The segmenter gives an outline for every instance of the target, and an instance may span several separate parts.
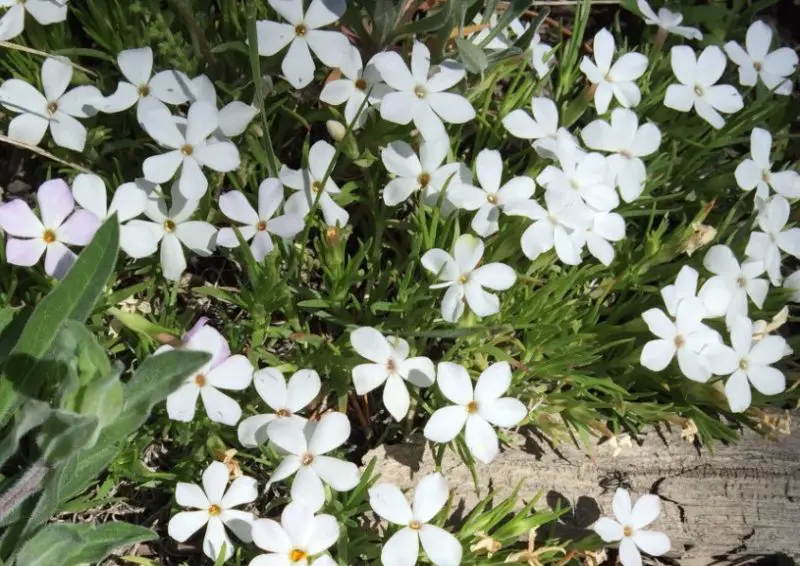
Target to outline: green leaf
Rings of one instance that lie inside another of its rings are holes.
[[[88,317],[107,283],[116,264],[119,242],[119,225],[115,214],[100,227],[90,243],[79,256],[66,276],[47,297],[42,300],[34,310],[0,374],[0,427],[5,426],[22,401],[20,389],[31,396],[38,391],[39,375],[36,383],[29,384],[25,383],[34,371],[38,362],[49,349],[64,322],[69,319],[83,321]]]
[[[82,543],[82,538],[76,525],[71,525],[64,523],[55,523],[47,526],[25,543],[16,558],[16,564],[23,566],[66,566],[65,558],[71,555]]]
[[[17,342],[27,320],[30,315],[30,310],[26,308],[22,309],[18,309],[7,307],[0,310],[0,368],[4,364],[14,346]]]
[[[54,464],[70,455],[94,443],[99,426],[98,418],[93,415],[82,415],[68,411],[60,410],[55,410],[41,428],[37,436],[37,441],[40,446],[44,460],[50,464]]]
[[[65,562],[63,566],[76,566],[89,563],[99,563],[115,550],[132,545],[136,543],[154,540],[158,538],[155,532],[147,528],[126,523],[106,523],[95,527],[86,525],[68,525],[75,528],[82,536],[82,544],[80,548],[73,552]]]
[[[403,2],[398,0],[374,0],[371,11],[371,18],[373,23],[371,37],[372,42],[377,46],[382,48],[390,42],[400,16]]]
[[[147,358],[140,366],[125,386],[125,395],[124,408],[118,418],[106,428],[101,436],[101,441],[116,442],[121,441],[141,426],[147,419],[154,405],[164,399],[181,385],[189,376],[193,374],[210,360],[209,354],[202,352],[172,350]]]
[[[496,25],[489,29],[489,34],[482,40],[480,47],[484,47],[488,45],[490,41],[503,31],[513,20],[517,18],[531,6],[530,0],[512,0],[509,4],[506,9],[498,18]]]
[[[25,402],[21,409],[15,416],[15,422],[11,430],[6,432],[0,443],[0,468],[4,465],[7,460],[16,452],[21,438],[30,431],[44,423],[50,417],[52,410],[48,403],[32,399]]]
[[[459,52],[460,58],[469,72],[477,74],[482,72],[488,67],[489,63],[487,56],[482,49],[470,41],[462,38],[456,38],[456,44]]]
[[[450,22],[455,2],[449,1],[443,4],[441,8],[435,14],[427,16],[419,20],[404,25],[397,30],[393,36],[395,40],[406,36],[431,32],[445,28]]]

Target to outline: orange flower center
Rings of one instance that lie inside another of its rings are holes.
[[[176,228],[176,223],[175,225],[174,221],[168,219],[163,223],[163,227],[166,232],[170,233],[174,232]]]
[[[50,244],[56,241],[56,236],[53,230],[47,229],[44,232],[42,237],[45,243]]]
[[[196,375],[194,379],[195,383],[198,387],[204,387],[206,384],[206,377],[204,374],[200,373]]]
[[[266,231],[267,229],[267,222],[263,220],[262,220],[257,223],[256,227],[258,231]]]
[[[471,414],[477,412],[478,408],[478,403],[474,401],[470,401],[466,406],[466,408],[467,412]]]
[[[419,521],[415,520],[413,520],[409,523],[408,527],[413,530],[417,531],[421,529],[422,525]]]
[[[323,188],[322,183],[318,181],[314,181],[311,186],[311,191],[314,193],[319,193]]]
[[[674,343],[675,347],[679,349],[683,347],[685,343],[685,340],[682,335],[677,335],[674,339]]]
[[[414,88],[414,93],[417,97],[421,99],[425,97],[426,95],[426,91],[425,87],[419,85]]]
[[[306,35],[308,30],[305,24],[301,23],[296,26],[295,29],[296,36],[301,37],[305,36]]]
[[[459,277],[459,283],[462,284],[462,285],[467,283],[469,279],[468,275],[464,274]]]
[[[283,408],[276,411],[276,415],[280,418],[285,418],[291,416],[291,412],[287,409]]]
[[[360,78],[355,81],[355,87],[361,91],[365,91],[367,87],[367,82],[363,79]]]
[[[631,537],[633,534],[633,528],[630,526],[626,525],[623,529],[623,535],[626,537]]]
[[[303,466],[308,466],[313,463],[314,459],[314,455],[310,453],[306,453],[302,458],[301,462]]]
[[[213,516],[217,516],[221,514],[222,510],[218,505],[214,504],[213,504],[209,507],[208,511],[209,515]]]
[[[488,194],[487,197],[487,199],[488,203],[493,204],[493,205],[497,203],[497,200],[496,195],[492,194]]]
[[[137,90],[140,97],[145,97],[149,95],[150,93],[150,88],[148,84],[143,84],[139,86]]]
[[[293,549],[290,554],[290,559],[292,562],[296,562],[300,561],[304,559],[308,556],[306,552],[302,550],[298,549]]]
[[[193,147],[188,144],[184,144],[180,149],[181,153],[185,156],[189,156],[192,155],[193,151]]]
[[[429,174],[422,172],[418,177],[418,182],[422,188],[426,188],[429,183],[431,178]]]

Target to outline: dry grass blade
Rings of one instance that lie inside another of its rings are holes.
[[[43,57],[48,57],[55,56],[49,53],[13,43],[5,41],[0,41],[0,47],[3,47],[37,55]],[[72,67],[92,76],[96,76],[96,73],[65,58],[67,63],[72,66]]]
[[[35,146],[15,140],[4,135],[0,134],[0,142],[25,149],[33,152],[64,165],[85,173],[91,173],[91,171],[81,166],[64,160],[55,156],[47,151]]]

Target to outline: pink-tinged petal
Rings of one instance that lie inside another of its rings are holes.
[[[89,243],[100,226],[100,220],[93,214],[86,210],[77,210],[59,227],[56,234],[58,240],[69,245],[81,246],[85,246]]]
[[[8,202],[0,206],[0,228],[8,234],[12,236],[24,238],[41,238],[44,232],[45,228],[41,222],[35,215],[28,205],[22,199],[17,199]]]
[[[33,239],[26,239],[8,238],[6,245],[6,260],[11,264],[25,267],[29,267],[35,265],[39,261],[47,246],[40,236]]]
[[[77,258],[76,254],[70,250],[63,244],[59,242],[54,243],[47,245],[45,260],[45,270],[47,274],[59,279],[63,278]]]
[[[55,229],[61,225],[74,209],[75,205],[73,197],[68,185],[61,179],[55,179],[46,182],[41,185],[37,193],[37,199],[43,223],[46,228]]]

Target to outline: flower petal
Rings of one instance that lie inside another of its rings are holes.
[[[337,448],[346,442],[350,435],[351,427],[350,423],[346,415],[336,412],[329,412],[322,416],[311,438],[308,443],[308,449],[312,454],[317,455],[325,454]]]
[[[381,564],[384,566],[413,566],[417,563],[417,559],[419,554],[419,537],[417,532],[405,526],[389,538],[383,545],[381,553]]]
[[[100,226],[100,220],[93,214],[86,210],[77,210],[56,230],[58,240],[66,244],[77,246],[84,246],[89,243]]]
[[[327,484],[333,489],[337,491],[347,491],[352,489],[359,483],[359,475],[357,466],[351,462],[327,456],[315,456],[311,466],[316,474]]]
[[[485,464],[489,463],[496,457],[499,452],[499,445],[497,436],[494,430],[486,420],[476,414],[472,414],[467,417],[465,432],[465,441],[470,451],[474,457]]]
[[[633,540],[638,548],[652,556],[660,556],[670,551],[671,545],[669,538],[663,533],[654,531],[644,530],[636,530],[633,535]]]
[[[424,436],[431,441],[440,443],[449,442],[453,440],[463,428],[467,417],[467,413],[464,407],[460,405],[455,405],[438,409],[430,417],[424,428]]]
[[[725,394],[728,400],[730,408],[732,412],[743,412],[750,406],[752,397],[747,375],[744,371],[738,370],[730,376],[725,385]]]
[[[396,485],[389,483],[379,483],[369,489],[369,500],[372,510],[382,518],[392,523],[405,526],[412,520],[413,516],[411,508],[406,498],[401,491]]]
[[[184,542],[205,525],[209,519],[209,515],[207,510],[198,511],[180,512],[171,518],[168,524],[168,533],[170,537],[179,542]]]
[[[632,509],[630,519],[630,523],[634,530],[643,528],[655,521],[661,513],[661,501],[658,496],[651,494],[645,494],[638,499]]]
[[[592,529],[606,542],[615,542],[621,540],[623,537],[623,526],[616,521],[608,517],[602,517],[593,524]]]
[[[620,543],[619,548],[619,559],[622,566],[642,566],[641,555],[632,537],[624,537]]]
[[[385,363],[392,355],[392,349],[385,337],[376,329],[369,327],[360,327],[351,332],[350,337],[350,341],[351,345],[356,352],[363,357],[371,361],[378,363]]]
[[[748,377],[750,382],[757,391],[764,395],[776,395],[786,390],[786,382],[785,375],[778,369],[765,365],[752,364],[747,371]]]
[[[200,389],[201,396],[206,413],[210,420],[232,426],[236,425],[241,417],[241,408],[237,402],[233,399],[212,386],[207,385]]]
[[[299,89],[303,88],[312,82],[314,77],[315,65],[308,47],[307,43],[304,39],[296,37],[291,43],[282,62],[281,68],[284,75],[294,88]]]
[[[161,101],[168,104],[177,105],[184,104],[190,100],[193,95],[191,86],[191,82],[187,75],[180,71],[174,70],[166,70],[155,74],[149,82],[150,92],[152,96]]]
[[[207,510],[210,504],[202,488],[196,484],[190,483],[179,482],[176,486],[175,496],[177,504],[183,507],[189,507],[197,509]]]
[[[455,403],[462,406],[466,406],[469,402],[473,400],[473,389],[472,382],[466,369],[461,365],[451,362],[439,362],[437,370],[437,379],[440,390],[446,398]]]
[[[504,398],[490,400],[479,403],[478,414],[492,424],[499,427],[508,428],[519,425],[527,416],[528,410],[522,402],[513,398],[506,397]]]
[[[292,543],[285,531],[278,522],[271,519],[262,518],[253,522],[252,529],[252,537],[254,542],[259,548],[271,552],[284,554],[288,555],[292,549]],[[286,564],[289,564],[287,556]]]
[[[433,110],[444,122],[458,124],[462,124],[474,119],[476,114],[474,109],[470,102],[464,97],[458,94],[447,92],[438,92],[436,93],[429,93],[426,98],[427,102]],[[435,139],[435,137],[431,138],[423,136],[426,139]]]
[[[35,215],[26,202],[21,199],[15,199],[0,205],[0,228],[9,235],[24,238],[34,238],[41,239],[45,228],[41,221]]]
[[[315,513],[325,504],[325,492],[323,484],[316,472],[309,466],[301,466],[293,481],[290,493],[293,502],[300,503]],[[284,521],[284,528],[288,527]]]
[[[419,539],[428,557],[433,564],[442,566],[457,565],[461,563],[463,551],[462,547],[458,540],[450,533],[434,525],[429,524],[425,524],[419,532]]]
[[[632,508],[632,504],[629,492],[623,488],[617,488],[612,503],[612,507],[615,516],[618,522],[627,524],[631,521]]]
[[[320,515],[313,518],[311,530],[313,534],[306,546],[306,550],[309,555],[316,555],[324,551],[333,545],[338,540],[340,533],[339,525],[335,517],[328,515]],[[316,559],[314,563],[319,564]]]
[[[82,151],[85,145],[87,133],[85,127],[73,117],[59,110],[52,118],[50,122],[50,129],[53,140],[59,146],[76,151]]]
[[[391,374],[386,381],[383,392],[383,401],[384,405],[395,420],[400,421],[404,419],[408,414],[410,403],[410,397],[403,379],[398,374]]]

